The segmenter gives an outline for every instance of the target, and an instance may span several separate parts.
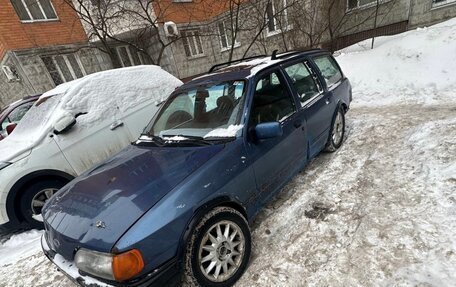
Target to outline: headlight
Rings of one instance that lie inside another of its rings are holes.
[[[12,164],[8,162],[0,162],[0,170],[1,170],[10,165]]]
[[[135,249],[119,254],[111,254],[92,251],[85,249],[80,249],[75,256],[75,263],[78,269],[92,275],[109,280],[124,281],[132,278],[140,273],[144,267],[144,264],[141,253]]]

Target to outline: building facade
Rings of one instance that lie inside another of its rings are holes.
[[[319,47],[337,50],[362,40],[377,36],[394,34],[418,27],[430,25],[456,16],[456,0],[260,0],[154,0],[153,11],[146,15],[155,18],[151,23],[132,20],[127,17],[111,26],[118,30],[110,31],[118,40],[108,42],[113,52],[110,56],[96,47],[101,45],[99,39],[86,36],[93,32],[68,5],[64,0],[45,0],[35,1],[13,0],[0,0],[0,107],[26,95],[42,93],[60,84],[91,73],[116,67],[146,64],[159,64],[167,71],[184,80],[205,73],[215,64],[259,54],[269,54],[274,50],[283,51]],[[138,0],[124,0],[131,4]],[[142,38],[137,41],[131,41],[132,38]],[[26,3],[36,3],[35,7]],[[119,4],[121,0],[111,2]]]
[[[22,1],[18,0],[0,0],[0,107],[4,106],[15,100],[27,95],[42,93],[61,83],[75,79],[94,72],[110,68],[109,62],[103,60],[103,55],[96,50],[88,47],[86,34],[76,14],[61,0]]]

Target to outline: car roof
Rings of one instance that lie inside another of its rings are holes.
[[[328,51],[320,49],[311,49],[313,50],[301,51],[294,51],[277,54],[273,53],[273,56],[264,56],[266,55],[252,57],[242,60],[237,60],[225,63],[214,65],[208,74],[198,77],[183,85],[182,88],[187,88],[193,86],[202,85],[210,83],[235,80],[247,79],[253,77],[260,72],[272,66],[279,65],[297,58],[301,58],[307,56],[324,53],[329,53]]]

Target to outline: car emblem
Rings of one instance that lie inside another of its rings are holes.
[[[99,228],[106,228],[106,226],[104,222],[100,220],[96,222],[96,227]]]
[[[53,239],[53,242],[52,240],[54,247],[55,249],[56,247],[56,249],[60,247],[60,243],[57,239]]]

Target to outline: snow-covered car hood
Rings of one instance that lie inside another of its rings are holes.
[[[52,249],[66,258],[72,261],[73,249],[83,247],[105,252],[110,252],[113,246],[126,231],[146,212],[151,208],[164,196],[181,182],[224,148],[223,144],[200,147],[141,147],[132,145],[101,165],[74,180],[55,195],[45,206],[43,210],[43,215],[49,243]]]

